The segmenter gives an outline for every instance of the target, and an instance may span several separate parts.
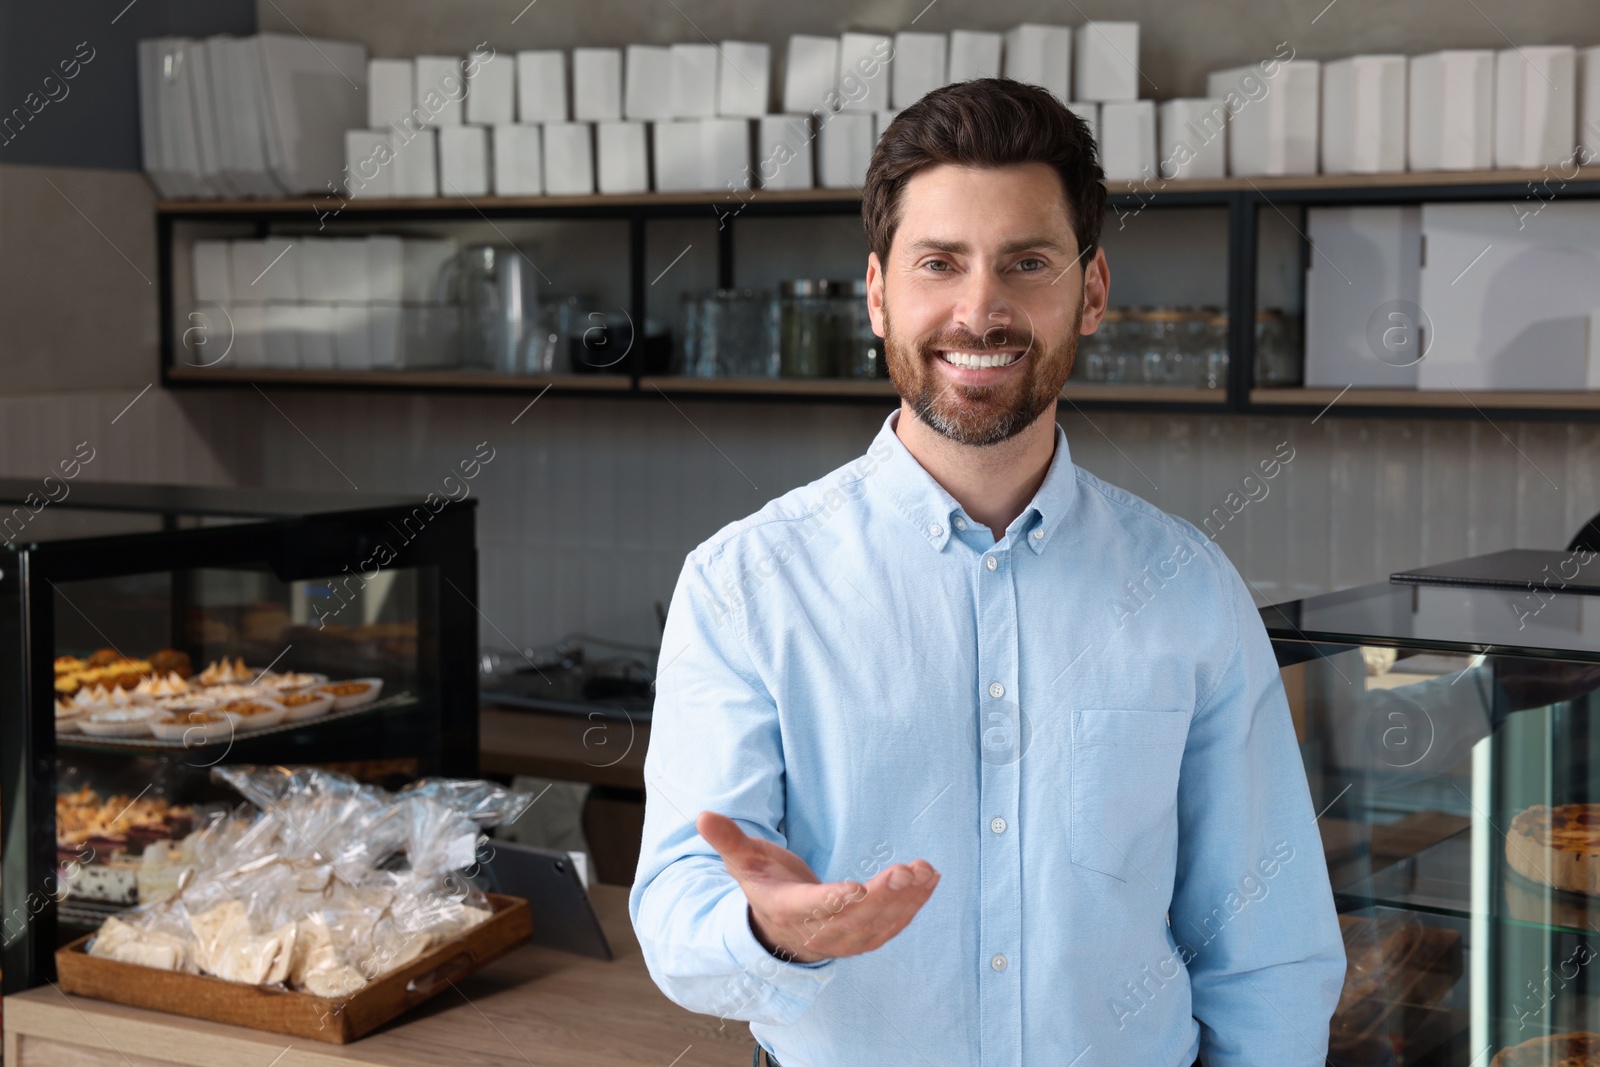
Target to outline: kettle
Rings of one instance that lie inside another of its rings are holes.
[[[543,369],[540,351],[542,336],[538,316],[537,271],[524,252],[513,245],[471,245],[446,262],[437,277],[437,302],[459,309],[461,365],[465,368],[512,374],[540,373]]]

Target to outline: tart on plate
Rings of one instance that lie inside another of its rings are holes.
[[[181,713],[168,711],[162,716],[150,721],[150,732],[158,739],[168,741],[180,741],[190,746],[230,737],[233,733],[237,721],[234,716],[214,708],[193,710]]]
[[[361,706],[376,700],[384,684],[382,678],[365,678],[326,684],[316,688],[316,692],[324,693],[333,697],[335,710],[344,710]]]
[[[1513,871],[1532,881],[1570,892],[1600,895],[1600,804],[1567,804],[1553,807],[1537,805],[1520,812],[1513,820],[1506,836],[1506,858]]]
[[[165,714],[163,710],[152,705],[131,705],[121,708],[110,708],[94,712],[78,724],[83,733],[93,736],[122,738],[146,737],[151,735],[151,722]]]
[[[326,713],[334,707],[334,698],[331,694],[315,691],[303,691],[279,695],[278,702],[288,710],[283,720],[293,722],[314,718]]]
[[[1502,1050],[1492,1059],[1490,1067],[1600,1067],[1600,1034],[1588,1032],[1572,1032],[1533,1039]]]

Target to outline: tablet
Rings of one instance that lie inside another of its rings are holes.
[[[610,961],[614,955],[570,855],[566,852],[493,839],[490,844],[494,854],[481,866],[487,891],[528,899],[533,921],[532,943]]]

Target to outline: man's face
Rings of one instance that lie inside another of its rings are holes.
[[[1057,173],[1042,163],[992,168],[939,165],[920,171],[906,182],[900,198],[900,220],[886,264],[869,256],[869,305],[875,331],[884,337],[888,371],[897,389],[922,421],[949,439],[965,445],[991,445],[1014,437],[1052,406],[1070,372],[1080,332],[1093,333],[1104,307],[1107,276],[1104,257],[1099,250],[1084,270]]]

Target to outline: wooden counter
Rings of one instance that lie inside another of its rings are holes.
[[[529,945],[517,950],[364,1039],[339,1047],[66,995],[49,985],[4,998],[5,1067],[150,1067],[159,1063],[194,1067],[457,1067],[463,1063],[491,1067],[747,1067],[754,1043],[745,1024],[692,1014],[667,1001],[649,978],[628,920],[625,887],[596,885],[592,897],[618,959],[607,962]]]
[[[485,774],[522,774],[643,791],[643,766],[650,733],[650,723],[621,718],[581,716],[487,706],[480,711],[479,772]]]

